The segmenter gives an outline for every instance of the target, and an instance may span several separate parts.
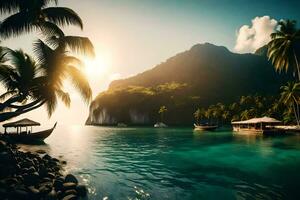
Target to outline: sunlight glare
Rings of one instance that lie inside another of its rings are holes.
[[[91,78],[96,77],[100,75],[104,75],[104,74],[108,73],[109,68],[110,64],[110,60],[108,56],[102,56],[96,55],[98,56],[94,59],[86,59],[84,60],[85,66],[85,70],[84,70],[86,75]]]

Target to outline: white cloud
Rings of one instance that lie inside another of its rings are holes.
[[[271,40],[270,35],[275,30],[277,23],[276,19],[272,19],[268,16],[265,16],[261,17],[256,17],[252,20],[252,24],[251,26],[247,25],[243,25],[239,30],[237,34],[237,38],[235,47],[234,48],[235,51],[241,53],[247,53],[251,52],[252,53],[259,48],[266,44]]]

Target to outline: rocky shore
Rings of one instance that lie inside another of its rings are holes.
[[[31,152],[23,152],[18,149],[16,145],[8,143],[0,139],[0,199],[15,200],[36,200],[40,199],[47,200],[54,200],[58,199],[67,200],[72,200],[76,199],[87,198],[87,190],[85,186],[79,184],[75,176],[71,174],[63,175],[62,171],[64,162],[50,156],[44,152],[33,153]]]

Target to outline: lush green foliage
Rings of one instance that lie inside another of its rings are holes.
[[[214,104],[221,102],[225,105],[238,101],[239,97],[254,94],[265,97],[278,95],[280,86],[293,79],[292,73],[278,75],[265,57],[251,54],[233,54],[223,47],[219,47],[209,44],[192,46],[191,50],[181,53],[150,70],[133,77],[123,80],[114,81],[106,92],[100,93],[92,103],[90,109],[90,116],[86,123],[93,123],[108,124],[118,122],[123,122],[129,124],[152,124],[159,120],[160,115],[156,112],[161,105],[165,105],[168,109],[164,116],[164,121],[168,124],[191,124],[195,121],[193,114],[198,107],[202,109]],[[231,120],[230,112],[222,113],[227,122]],[[134,116],[139,116],[145,120],[140,121],[136,120]],[[101,120],[105,116],[110,116],[105,120]],[[249,112],[249,116],[253,115]]]
[[[282,71],[288,71],[289,68],[293,71],[297,73],[298,80],[300,80],[300,68],[299,64],[300,48],[300,30],[296,28],[296,21],[292,20],[283,20],[278,23],[279,28],[276,32],[271,34],[271,40],[268,45],[268,56],[277,71],[281,72]]]

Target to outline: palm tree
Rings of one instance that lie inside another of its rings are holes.
[[[281,72],[282,71],[288,71],[290,67],[295,72],[297,72],[298,80],[300,80],[300,68],[298,58],[299,60],[300,46],[300,30],[296,28],[296,21],[292,20],[283,20],[278,23],[279,28],[276,32],[271,34],[271,40],[268,44],[268,52],[267,54],[269,59],[272,63],[277,71]]]
[[[0,72],[1,81],[7,86],[7,91],[3,97],[17,92],[17,95],[13,95],[0,105],[0,111],[6,108],[11,108],[13,103],[19,102],[28,99],[34,100],[28,105],[27,104],[25,110],[20,106],[17,108],[14,104],[15,112],[10,112],[0,113],[0,122],[19,115],[46,104],[49,116],[52,114],[56,107],[58,99],[59,97],[68,107],[71,100],[69,94],[62,89],[65,78],[70,78],[71,81],[86,102],[91,100],[92,93],[88,81],[80,70],[83,65],[82,61],[72,55],[72,51],[79,52],[89,55],[94,55],[93,44],[86,38],[74,36],[62,36],[51,39],[59,41],[56,48],[53,49],[39,39],[35,44],[34,49],[35,55],[37,59],[37,64],[27,55],[22,52],[16,52],[12,53],[13,67],[2,65]],[[19,82],[23,79],[21,79],[11,75],[12,74],[28,75],[27,82]],[[39,72],[39,77],[34,76],[38,73],[35,71]],[[15,73],[16,69],[20,71],[20,73]],[[31,71],[35,73],[34,75],[31,75]],[[32,67],[37,71],[31,70]],[[19,81],[17,84],[15,80]]]
[[[57,96],[67,99],[66,92],[62,91],[63,84],[64,78],[69,78],[75,87],[86,102],[90,101],[92,96],[92,92],[87,79],[80,69],[84,66],[81,60],[74,56],[70,55],[70,52],[66,51],[66,48],[76,50],[80,50],[83,52],[88,52],[94,55],[93,47],[91,43],[88,39],[79,37],[72,36],[71,45],[68,45],[69,43],[60,38],[58,38],[62,40],[57,48],[53,49],[40,40],[37,41],[34,46],[34,51],[43,73],[43,78],[49,81],[45,89],[46,93],[41,95],[46,101],[47,108],[49,115],[54,111],[56,106],[57,100]],[[86,42],[79,42],[83,40]]]
[[[74,25],[79,26],[82,30],[83,26],[81,19],[73,10],[63,7],[46,7],[49,3],[53,2],[57,5],[58,0],[0,0],[0,13],[5,14],[13,14],[3,20],[0,26],[0,34],[4,39],[13,36],[17,36],[25,32],[30,32],[34,30],[41,30],[46,36],[45,43],[39,39],[34,45],[34,52],[37,59],[36,62],[27,55],[23,53],[23,61],[16,65],[6,66],[5,62],[0,62],[0,72],[1,82],[6,84],[7,92],[1,96],[5,101],[0,104],[0,122],[19,115],[39,107],[45,103],[50,116],[55,109],[58,97],[68,106],[71,100],[69,94],[62,90],[64,78],[69,78],[84,99],[88,102],[91,100],[91,90],[87,80],[80,70],[83,65],[82,61],[71,53],[82,53],[85,55],[94,56],[94,49],[92,44],[88,38],[75,36],[66,36],[58,26]],[[14,111],[6,112],[2,112],[7,108],[15,109]],[[15,61],[19,59],[9,58]],[[1,56],[0,59],[8,56]],[[19,105],[24,102],[26,105]],[[29,99],[31,103],[26,103]],[[27,63],[28,67],[24,67]],[[34,68],[33,71],[30,67]]]
[[[36,30],[45,31],[49,32],[49,28],[51,30],[51,26],[49,24],[54,24],[58,26],[74,25],[83,28],[83,24],[81,19],[76,12],[69,8],[63,7],[47,7],[50,3],[54,2],[57,6],[58,0],[0,0],[0,14],[13,14],[8,17],[2,21],[0,28],[0,33],[3,38],[8,38],[12,36],[18,36],[25,32],[27,33]],[[56,31],[54,29],[52,31]]]
[[[281,93],[280,103],[281,101],[286,107],[287,105],[288,109],[292,108],[294,113],[295,118],[298,126],[299,126],[299,121],[300,117],[299,112],[299,106],[300,88],[300,84],[299,82],[295,83],[291,82],[288,82],[288,84],[284,86],[281,87],[282,92]]]
[[[32,58],[21,50],[15,51],[7,49],[6,55],[2,56],[2,60],[9,60],[9,62],[4,64],[2,63],[0,66],[0,81],[6,90],[7,91],[0,96],[1,99],[6,100],[0,104],[0,121],[3,121],[14,116],[30,111],[38,105],[38,107],[43,104],[38,104],[42,101],[35,96],[34,92],[39,86],[39,80],[38,75],[40,68]],[[11,113],[11,109],[15,109],[15,111]],[[10,112],[3,112],[7,110]],[[9,59],[5,58],[9,57]]]
[[[199,108],[195,111],[194,116],[196,120],[196,123],[199,124],[200,117],[201,119],[204,115],[204,112],[206,112],[202,109]]]
[[[164,114],[164,113],[168,111],[167,110],[166,106],[161,106],[158,112],[160,114],[161,118],[161,122],[163,122]]]

